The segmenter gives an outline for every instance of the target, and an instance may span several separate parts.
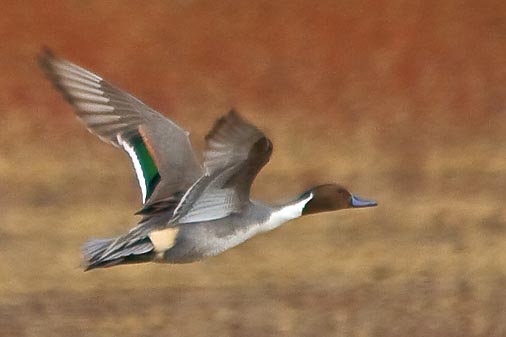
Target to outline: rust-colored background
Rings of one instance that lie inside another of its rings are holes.
[[[506,193],[506,3],[502,1],[179,1],[87,1],[2,3],[0,29],[0,336],[506,336]],[[378,199],[380,207],[311,216],[291,223],[271,233],[256,238],[220,256],[191,265],[136,265],[83,273],[79,267],[81,244],[89,238],[121,234],[137,222],[132,213],[140,207],[140,199],[131,165],[125,155],[88,134],[75,118],[72,110],[43,77],[35,57],[45,44],[58,54],[92,70],[128,91],[191,131],[194,145],[201,150],[204,136],[214,120],[233,107],[264,130],[274,142],[274,155],[255,183],[253,196],[270,201],[285,201],[315,183],[338,181],[359,195]]]

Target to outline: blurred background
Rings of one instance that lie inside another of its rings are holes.
[[[506,336],[506,114],[506,1],[372,1],[130,1],[4,2],[0,29],[0,336]],[[125,89],[192,132],[192,143],[200,150],[211,123],[233,107],[265,131],[274,142],[274,155],[254,184],[254,197],[273,202],[286,201],[315,183],[338,181],[359,195],[379,200],[380,207],[318,215],[300,219],[218,256],[199,263],[184,265],[147,264],[84,272],[80,268],[80,247],[88,238],[118,235],[137,223],[133,213],[141,207],[140,194],[128,156],[90,135],[76,119],[71,108],[43,77],[35,58],[44,45]]]

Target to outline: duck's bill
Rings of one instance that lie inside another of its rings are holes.
[[[375,200],[367,199],[366,199],[353,195],[351,199],[351,207],[356,208],[369,207],[373,207],[378,205],[376,201]]]

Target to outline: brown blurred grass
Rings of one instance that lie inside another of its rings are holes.
[[[0,336],[207,336],[211,335],[360,336],[500,336],[506,335],[506,239],[506,212],[504,208],[506,128],[505,103],[506,57],[504,3],[489,1],[479,5],[454,1],[432,2],[290,2],[192,2],[108,3],[75,1],[57,4],[5,5],[8,20],[0,21],[0,71],[0,111],[3,126],[0,143]],[[232,105],[267,132],[275,144],[273,158],[254,184],[255,197],[278,202],[317,182],[339,181],[361,196],[377,198],[379,208],[307,217],[250,241],[218,257],[190,265],[140,265],[83,273],[79,267],[79,248],[86,239],[122,233],[137,221],[131,214],[140,206],[137,188],[127,157],[89,135],[39,72],[33,59],[43,42],[119,84],[191,130],[197,149],[213,121]]]

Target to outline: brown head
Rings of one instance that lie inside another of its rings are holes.
[[[332,211],[350,208],[360,208],[377,206],[377,202],[373,200],[367,200],[351,194],[348,190],[341,186],[336,184],[326,184],[317,186],[306,192],[301,197],[307,198],[311,193],[312,197],[311,200],[306,204],[302,212],[303,215]]]

